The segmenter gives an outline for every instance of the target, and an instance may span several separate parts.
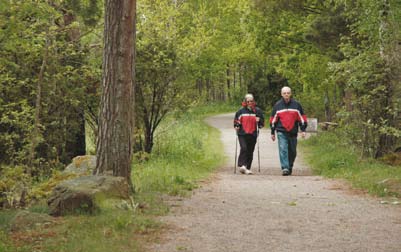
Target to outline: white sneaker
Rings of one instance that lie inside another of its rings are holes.
[[[245,174],[247,170],[245,166],[241,166],[240,168],[239,166],[239,171],[243,174]]]
[[[245,174],[250,175],[254,173],[252,171],[247,169],[245,172]]]

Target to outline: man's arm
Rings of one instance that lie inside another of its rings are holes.
[[[300,103],[299,105],[299,109],[301,118],[299,118],[300,124],[301,133],[301,137],[304,138],[306,137],[307,119],[307,118],[305,114],[301,105]]]
[[[305,132],[308,125],[307,122],[307,117],[304,112],[302,107],[299,103],[299,109],[301,118],[299,118],[300,124],[300,128],[302,132]]]
[[[270,122],[271,134],[271,138],[274,142],[275,140],[275,126],[277,122],[277,111],[276,106],[274,106],[271,114],[269,122]]]

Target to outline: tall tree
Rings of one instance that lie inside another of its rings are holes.
[[[131,186],[131,174],[132,144],[134,117],[133,111],[134,101],[134,78],[135,24],[136,4],[136,0],[123,0],[119,1],[109,0],[105,0],[105,9],[104,42],[103,64],[102,93],[100,108],[98,137],[97,144],[97,163],[94,175],[110,174],[125,177]]]

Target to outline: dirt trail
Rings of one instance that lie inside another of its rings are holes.
[[[307,251],[333,251],[390,252],[401,251],[401,207],[397,206],[380,204],[380,199],[350,193],[337,181],[324,179],[317,176],[311,176],[311,172],[301,161],[300,154],[295,164],[293,176],[283,177],[280,172],[277,147],[277,143],[270,140],[268,129],[262,130],[259,144],[261,161],[261,173],[257,172],[258,168],[257,147],[255,151],[253,167],[254,175],[233,174],[235,143],[235,136],[231,125],[233,114],[226,114],[209,118],[207,122],[221,131],[221,140],[223,141],[228,163],[217,172],[211,182],[204,185],[190,198],[171,203],[175,206],[169,215],[161,219],[172,227],[159,244],[153,244],[149,251],[168,252],[182,251],[205,252],[222,252]]]

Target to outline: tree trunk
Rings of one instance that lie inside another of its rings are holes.
[[[391,35],[389,20],[389,12],[391,11],[390,4],[389,0],[382,0],[382,8],[380,11],[380,17],[381,19],[379,29],[379,40],[380,45],[379,52],[381,57],[385,63],[390,69],[394,65],[391,59],[391,55],[394,53],[391,47]],[[385,100],[383,100],[383,110],[381,115],[384,119],[388,121],[388,126],[397,127],[394,123],[396,120],[388,109],[394,106],[393,100],[394,96],[393,86],[395,86],[391,74],[387,73],[385,77],[383,77],[383,85],[385,85],[388,94]],[[395,137],[386,133],[380,133],[378,142],[378,146],[376,150],[375,157],[376,158],[380,157],[389,152],[391,152],[395,142]]]
[[[98,136],[97,145],[97,163],[94,174],[98,175],[107,174],[113,174],[113,176],[119,176],[126,177],[129,184],[132,185],[131,180],[131,169],[134,117],[133,119],[134,97],[134,77],[133,79],[134,62],[135,20],[136,4],[136,0],[124,0],[118,1],[106,0],[105,5],[104,51],[103,56],[102,94],[100,107]]]
[[[152,152],[153,144],[153,132],[151,128],[152,127],[146,127],[145,130],[145,143],[144,150],[146,153],[150,153]]]
[[[202,79],[197,79],[196,82],[196,84],[199,96],[202,96],[202,91],[203,87],[202,83]]]
[[[244,90],[243,85],[243,65],[241,62],[239,65],[239,79],[238,77],[239,81],[239,85],[241,92]]]
[[[231,65],[227,64],[226,74],[227,86],[227,96],[228,100],[231,100],[230,89],[231,89],[230,70],[230,66]]]
[[[34,128],[32,134],[31,144],[30,148],[29,163],[30,167],[28,173],[31,175],[32,172],[31,167],[35,158],[35,150],[39,142],[40,136],[41,133],[39,128],[40,126],[40,115],[42,108],[42,88],[44,80],[44,75],[45,69],[47,66],[48,57],[49,53],[48,54],[50,43],[50,39],[48,33],[47,35],[42,62],[39,73],[38,78],[36,90],[35,114],[34,117]]]
[[[233,77],[233,88],[235,93],[236,85],[236,72],[237,70],[234,64]]]
[[[330,122],[332,120],[331,117],[330,100],[328,92],[328,90],[325,91],[324,99],[325,115],[326,119],[325,120]]]

